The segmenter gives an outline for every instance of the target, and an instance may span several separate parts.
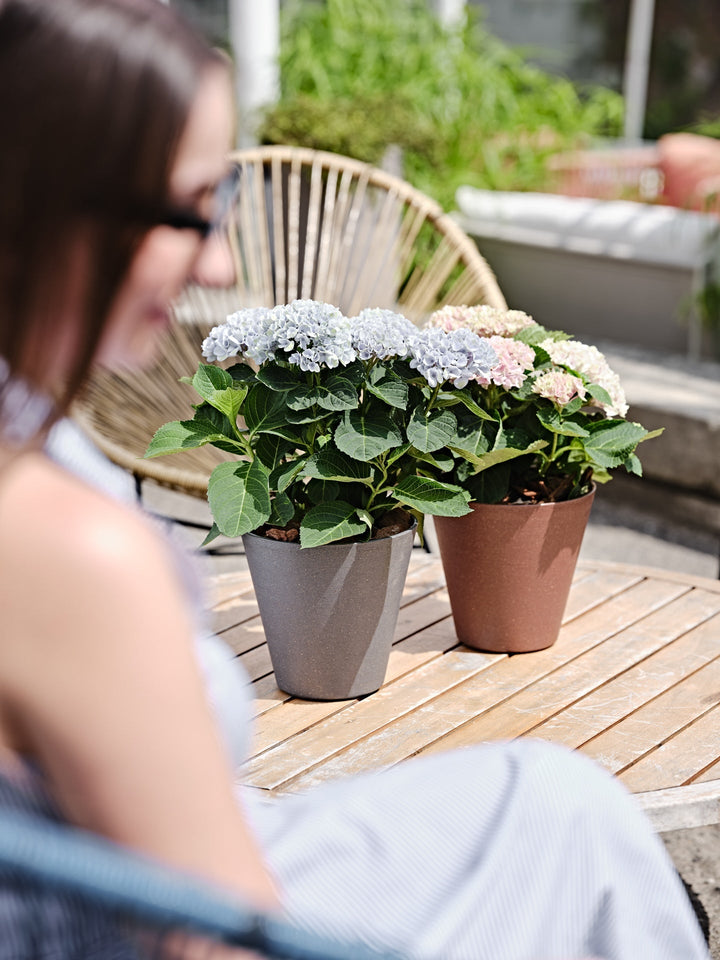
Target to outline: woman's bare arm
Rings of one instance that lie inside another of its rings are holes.
[[[54,795],[71,821],[240,892],[260,907],[276,906],[277,895],[255,842],[233,796],[231,771],[210,713],[195,660],[187,608],[164,545],[138,516],[89,489],[40,457],[24,457],[22,465],[9,470],[0,489],[0,602],[3,624],[0,640],[0,733],[7,747],[33,756],[45,772]]]

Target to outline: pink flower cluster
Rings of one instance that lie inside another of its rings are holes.
[[[582,379],[574,375],[559,371],[552,370],[540,374],[534,379],[532,391],[552,401],[560,406],[564,406],[576,397],[585,400],[586,392]]]
[[[628,404],[618,376],[610,367],[604,355],[595,347],[573,340],[545,340],[540,345],[549,355],[554,363],[571,368],[585,377],[587,381],[603,388],[611,398],[611,404],[605,404],[593,399],[589,402],[601,408],[607,417],[625,417],[628,410]]]
[[[533,318],[520,310],[501,310],[488,305],[469,306],[465,305],[448,305],[433,313],[429,321],[430,326],[439,327],[447,332],[463,327],[469,329],[478,335],[487,337],[498,336],[510,337],[534,323]]]
[[[535,352],[529,345],[498,335],[494,335],[489,338],[489,342],[497,357],[497,362],[491,369],[486,377],[477,376],[477,381],[483,386],[487,386],[491,383],[508,389],[521,386],[527,376],[526,372],[533,368],[535,357]]]

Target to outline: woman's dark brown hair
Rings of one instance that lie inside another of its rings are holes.
[[[111,306],[148,226],[133,219],[132,211],[159,209],[167,197],[169,174],[202,72],[219,58],[194,31],[159,0],[0,0],[0,335],[0,353],[13,377],[18,376],[43,389],[55,348],[58,322],[68,290],[68,278],[82,276],[81,316],[76,317],[78,336],[72,366],[57,410],[65,409],[86,377]],[[77,265],[78,249],[84,258],[79,272]]]

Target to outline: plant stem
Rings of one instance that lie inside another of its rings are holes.
[[[426,409],[426,413],[429,413],[433,407],[441,388],[440,384],[435,386],[435,387],[429,401],[428,405]]]
[[[374,484],[371,488],[371,493],[365,508],[369,512],[371,509],[374,501],[379,493],[382,492],[384,486],[387,479],[387,472],[385,460],[385,456],[383,455],[377,467],[382,472],[382,477],[378,484]]]

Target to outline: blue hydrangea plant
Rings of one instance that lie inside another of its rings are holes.
[[[297,530],[302,548],[350,539],[363,540],[378,534],[390,512],[401,508],[416,517],[421,533],[423,515],[460,516],[470,512],[468,491],[442,477],[453,464],[452,445],[457,444],[458,414],[472,414],[475,406],[466,385],[488,375],[498,358],[487,340],[468,330],[419,329],[406,318],[389,310],[369,309],[350,319],[332,305],[314,301],[295,301],[291,304],[241,310],[213,329],[203,344],[203,357],[211,363],[201,364],[190,382],[200,397],[193,419],[167,423],[156,432],[146,454],[153,457],[211,443],[238,456],[214,468],[207,493],[215,524],[206,542],[221,534],[232,537],[267,528]],[[215,364],[238,360],[225,368]]]

